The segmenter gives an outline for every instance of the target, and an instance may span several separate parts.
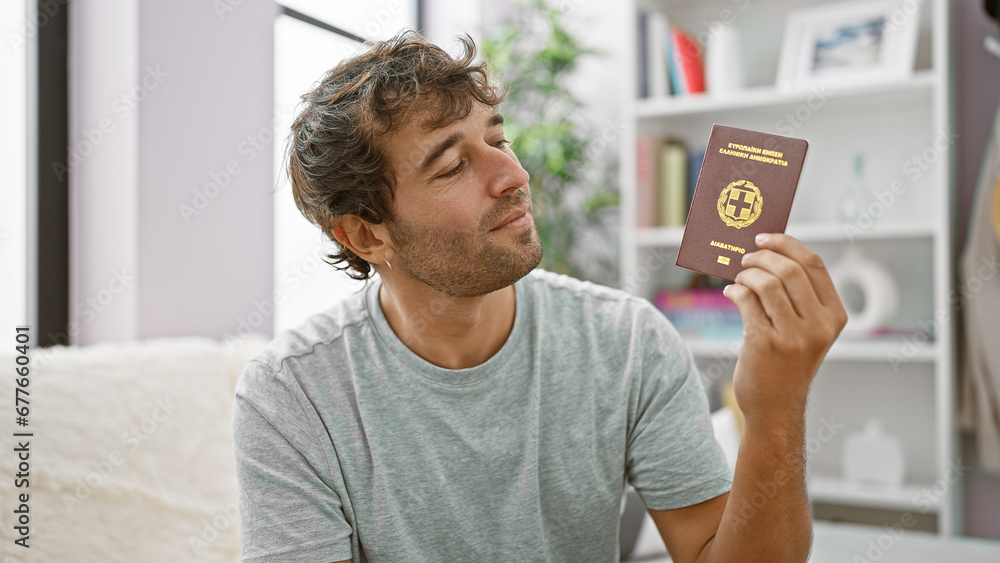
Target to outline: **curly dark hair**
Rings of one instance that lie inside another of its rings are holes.
[[[339,252],[327,255],[330,265],[357,280],[367,280],[373,273],[371,265],[337,241],[333,235],[334,228],[346,216],[353,215],[370,224],[392,223],[395,179],[381,140],[405,124],[414,110],[429,110],[432,117],[422,125],[432,130],[465,118],[470,114],[476,101],[496,109],[507,94],[494,80],[491,71],[485,62],[474,63],[477,51],[474,41],[467,35],[459,39],[464,49],[462,56],[454,58],[413,31],[406,31],[386,41],[375,43],[368,52],[342,62],[324,75],[315,88],[302,96],[303,108],[292,124],[286,154],[294,199],[299,211],[335,244]]]

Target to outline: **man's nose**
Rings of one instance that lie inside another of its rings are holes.
[[[521,165],[512,152],[493,150],[490,159],[490,192],[495,197],[501,197],[505,193],[512,190],[516,190],[527,185],[530,178],[529,174]]]

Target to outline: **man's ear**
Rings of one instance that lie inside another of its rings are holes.
[[[387,230],[382,224],[369,224],[356,216],[350,215],[334,223],[333,234],[337,241],[363,259],[371,263],[380,263],[387,258],[391,258],[393,251],[391,242]]]

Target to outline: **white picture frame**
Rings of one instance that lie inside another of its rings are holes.
[[[782,42],[775,88],[784,91],[806,90],[818,84],[836,87],[905,79],[913,74],[920,18],[920,3],[900,0],[856,0],[797,9],[789,13]]]

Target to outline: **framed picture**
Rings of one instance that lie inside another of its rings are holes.
[[[787,20],[780,55],[776,87],[781,90],[801,90],[821,82],[833,86],[902,79],[912,74],[914,63],[920,16],[920,3],[897,0],[861,0],[849,2],[827,4],[795,10],[790,13]]]

